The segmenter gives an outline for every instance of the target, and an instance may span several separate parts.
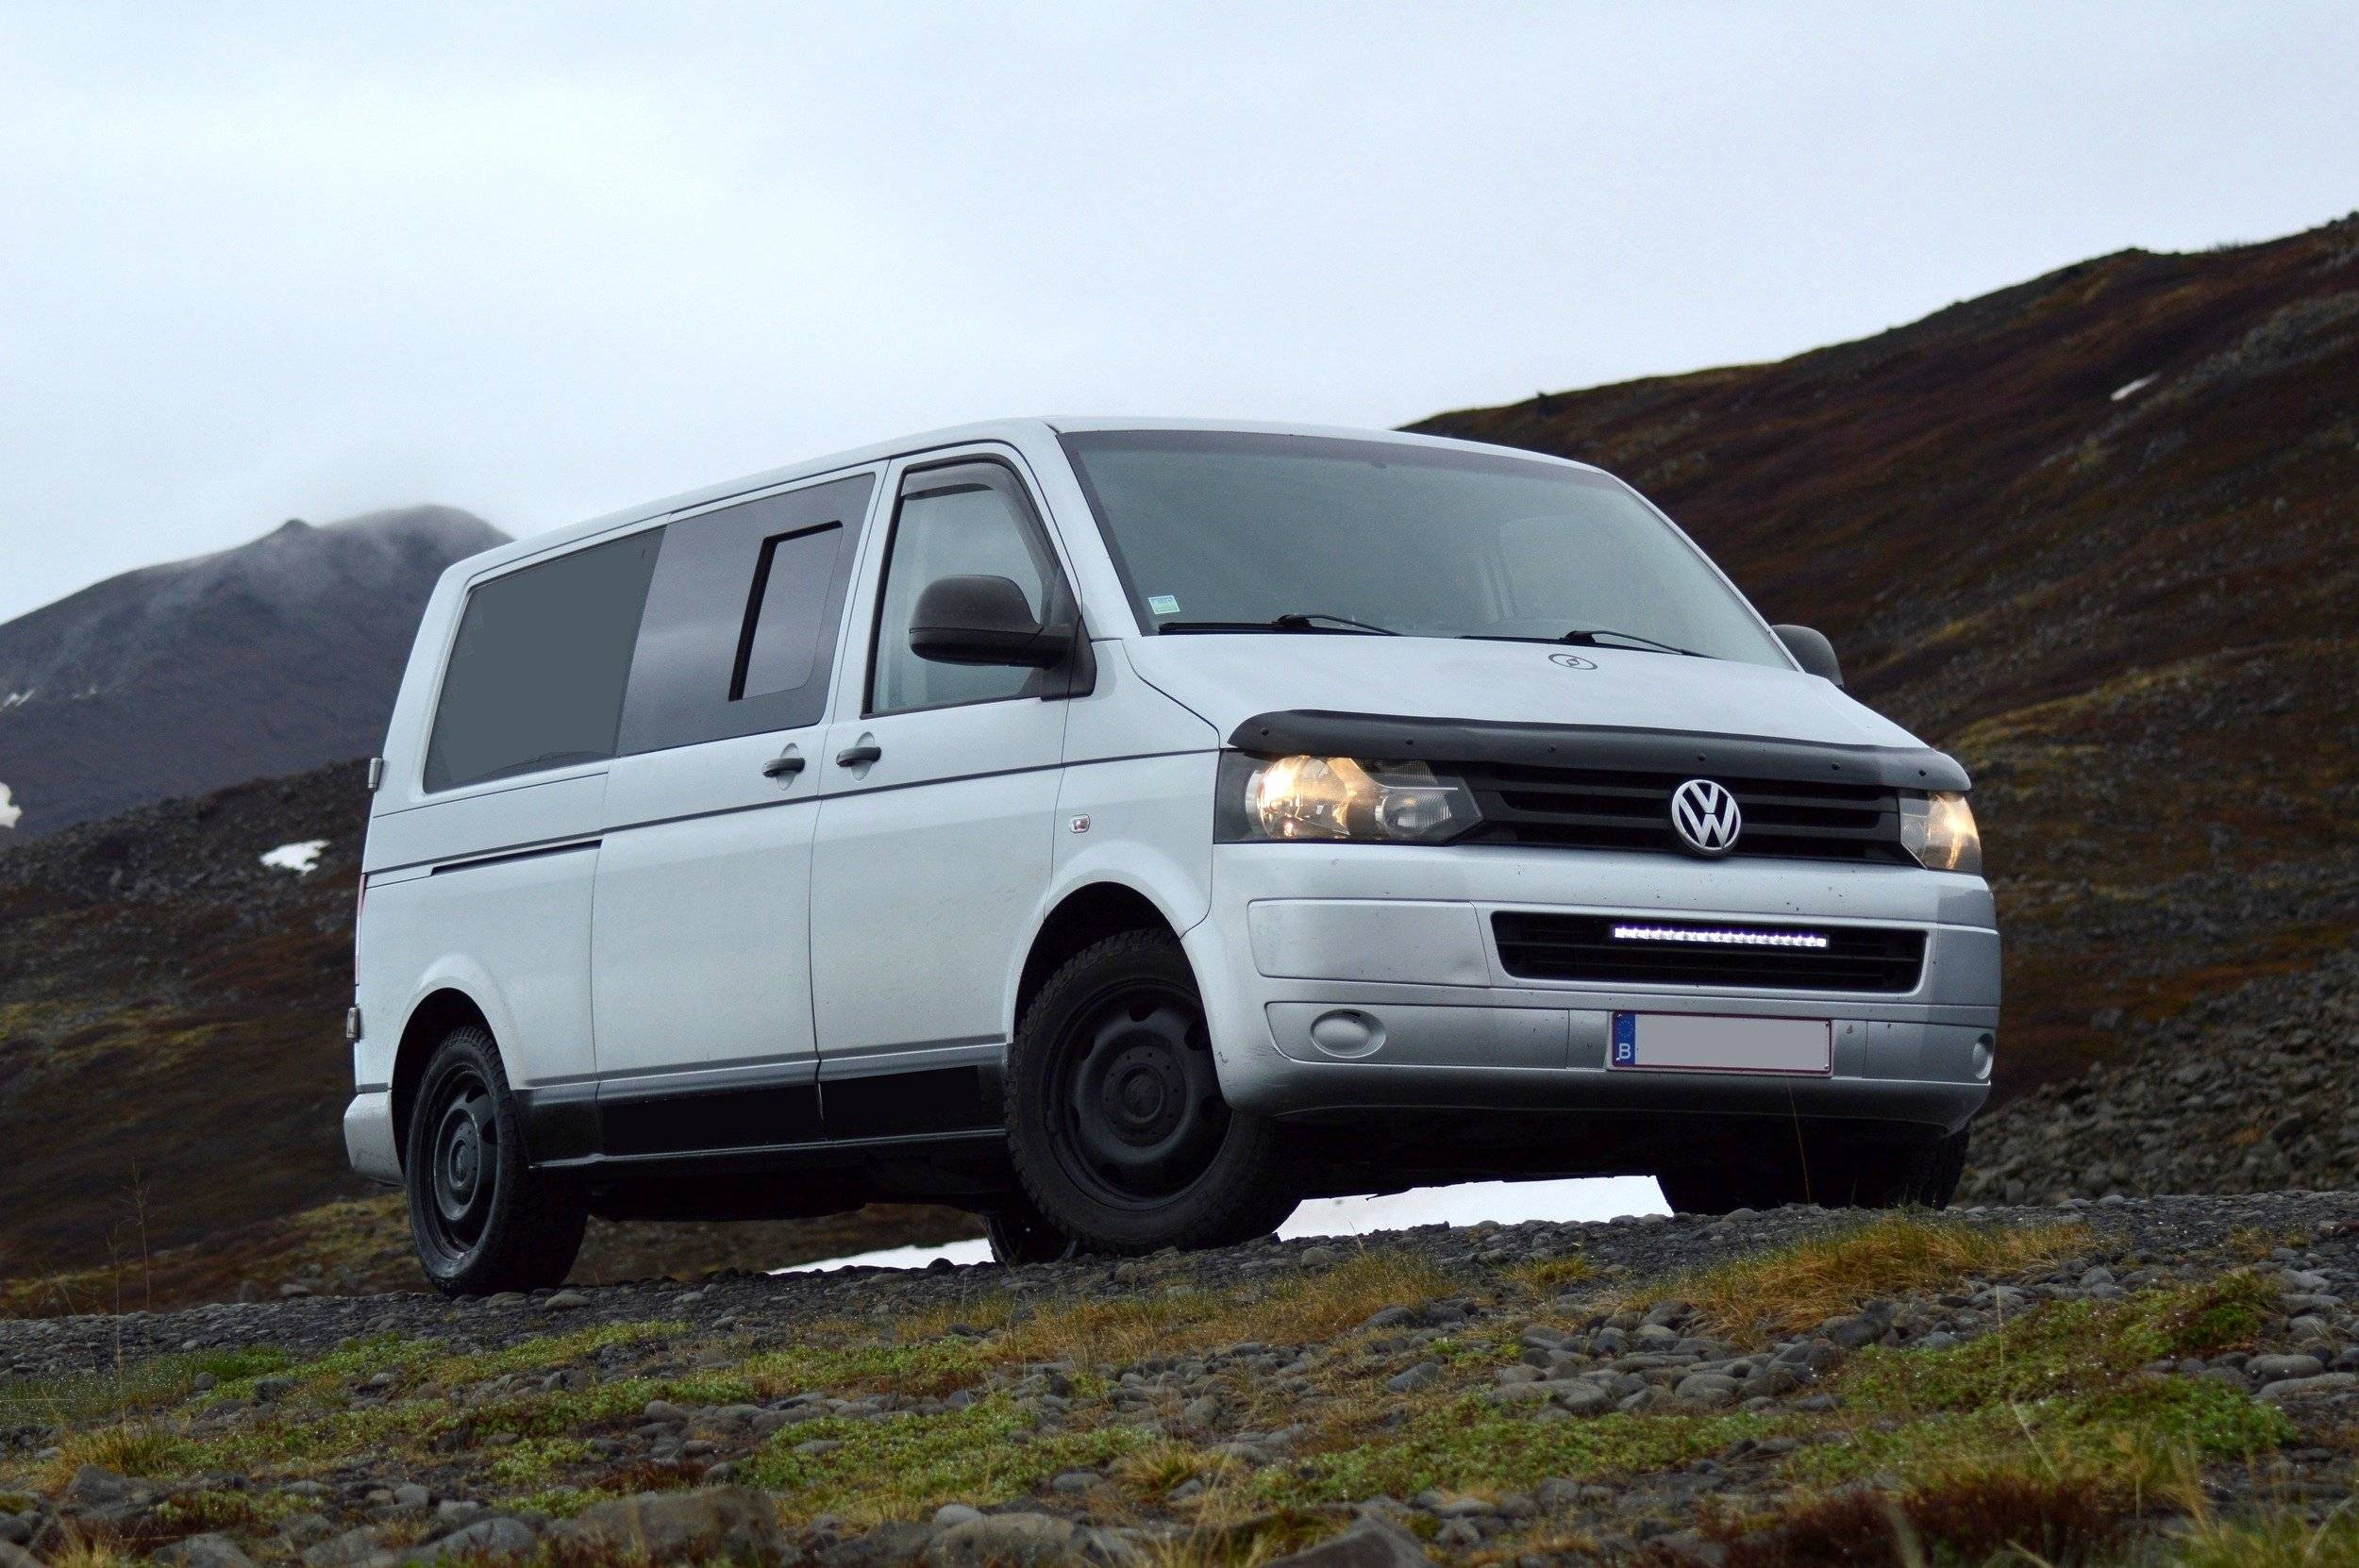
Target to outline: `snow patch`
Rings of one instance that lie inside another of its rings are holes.
[[[0,829],[14,829],[22,815],[22,808],[13,803],[10,787],[0,782]]]
[[[307,875],[316,868],[319,858],[328,844],[327,840],[310,840],[280,845],[259,856],[262,864],[269,867],[287,870],[299,875]]]
[[[2133,380],[2117,389],[2110,394],[2110,402],[2119,403],[2129,399],[2159,380],[2159,374],[2150,374]]]
[[[1631,1214],[1667,1214],[1669,1210],[1652,1178],[1632,1176],[1526,1182],[1481,1182],[1424,1189],[1379,1196],[1317,1199],[1304,1202],[1279,1231],[1280,1238],[1347,1237],[1435,1224],[1464,1226],[1487,1221],[1511,1226],[1531,1221],[1596,1222]],[[936,1246],[903,1246],[795,1265],[777,1273],[815,1272],[860,1266],[897,1269],[923,1269],[940,1258],[960,1265],[991,1261],[988,1243],[971,1239]]]

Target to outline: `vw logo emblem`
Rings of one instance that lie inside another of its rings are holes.
[[[1550,662],[1568,669],[1587,671],[1598,668],[1594,662],[1575,655],[1564,653],[1549,655]]]
[[[1702,856],[1716,857],[1728,854],[1734,847],[1742,830],[1742,815],[1734,795],[1715,782],[1701,778],[1685,781],[1673,792],[1670,802],[1670,818],[1676,833],[1687,848]]]

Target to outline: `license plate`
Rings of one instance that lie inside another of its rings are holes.
[[[1824,1075],[1831,1073],[1832,1026],[1829,1021],[1711,1015],[1615,1012],[1610,1063],[1614,1069]]]

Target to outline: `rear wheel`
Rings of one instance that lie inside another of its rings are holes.
[[[577,1255],[586,1225],[586,1208],[574,1186],[528,1167],[519,1118],[495,1047],[483,1028],[467,1025],[447,1035],[429,1059],[410,1113],[404,1171],[415,1248],[429,1283],[448,1296],[535,1289],[560,1284]]]
[[[1768,1165],[1718,1164],[1670,1170],[1657,1174],[1666,1203],[1678,1212],[1724,1213],[1740,1207],[1766,1209],[1811,1202],[1829,1209],[1947,1208],[1962,1178],[1969,1133],[1963,1127],[1954,1133],[1899,1141],[1834,1136],[1815,1141],[1806,1154],[1784,1155]]]
[[[1169,1246],[1202,1247],[1230,1244],[1270,1232],[1299,1201],[1273,1123],[1232,1111],[1221,1097],[1202,1006],[1185,954],[1168,933],[1132,930],[1106,939],[1077,955],[1057,971],[1026,1010],[1010,1055],[1008,1095],[1012,1150],[1020,1182],[1043,1217],[1084,1251],[1136,1254]]]
[[[982,1217],[994,1260],[1007,1266],[1060,1261],[1077,1256],[1078,1241],[1052,1222],[1026,1196],[1019,1193],[984,1210]]]

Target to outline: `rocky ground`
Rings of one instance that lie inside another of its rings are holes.
[[[450,1303],[419,1294],[329,1298],[0,1324],[0,1567],[157,1557],[218,1568],[255,1562],[356,1568],[467,1557],[578,1565],[627,1558],[876,1565],[1258,1563],[1306,1551],[1323,1564],[1963,1561],[2151,1561],[2347,1560],[2359,1397],[2359,1195],[2290,1193],[1868,1217],[1816,1211],[1416,1231],[1123,1261],[655,1282]]]
[[[2359,1047],[2359,951],[2346,950],[2308,973],[2254,981],[2220,996],[2199,1002],[2167,1023],[2125,1029],[2127,1047],[2119,1059],[2009,1101],[1979,1120],[1961,1201],[2050,1202],[2070,1196],[2359,1187],[2359,1086],[2349,1067]],[[2118,1010],[2097,1020],[2099,1027],[2122,1029]]]

